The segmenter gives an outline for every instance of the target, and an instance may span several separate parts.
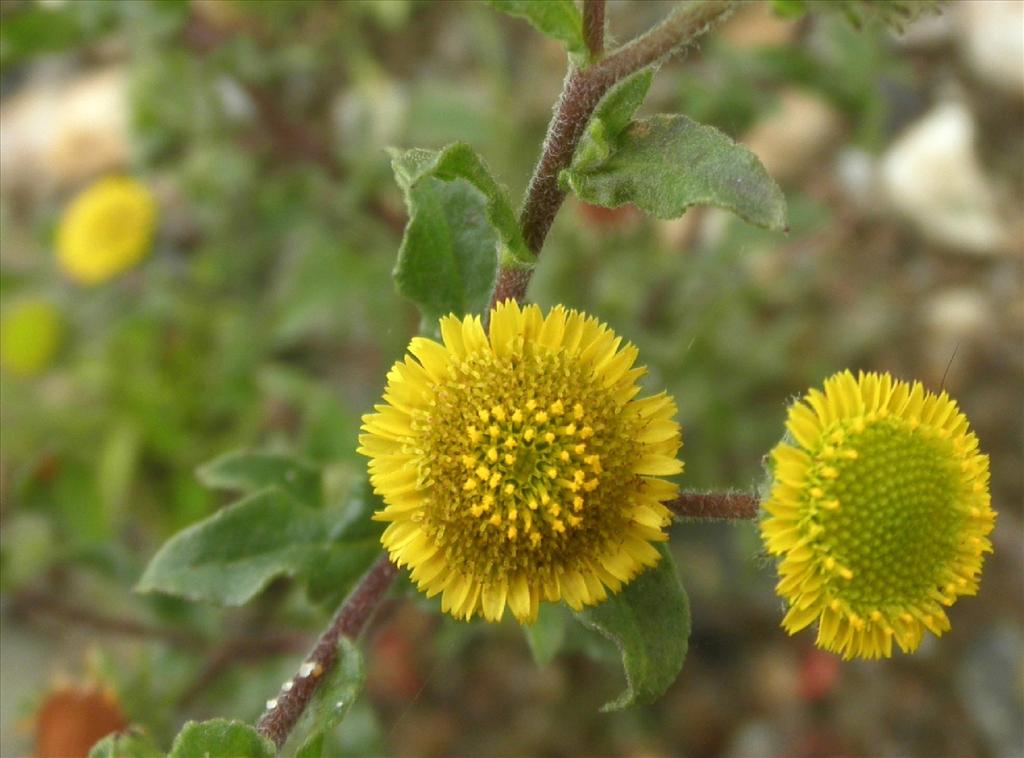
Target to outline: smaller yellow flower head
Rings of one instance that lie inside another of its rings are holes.
[[[957,404],[944,393],[937,395],[886,375],[844,372],[825,380],[824,391],[813,389],[789,409],[787,426],[790,436],[771,452],[774,480],[760,529],[769,553],[780,557],[778,592],[790,606],[782,624],[790,634],[818,621],[817,645],[846,657],[890,657],[893,640],[905,652],[916,650],[926,629],[939,636],[950,627],[943,606],[950,606],[958,596],[975,594],[995,515],[990,506],[988,461]]]
[[[126,177],[109,177],[98,181],[76,196],[65,211],[57,232],[57,253],[59,266],[70,279],[82,284],[96,284],[107,280],[138,263],[150,249],[156,218],[156,203],[149,189],[137,180]]]
[[[33,376],[47,368],[59,346],[63,330],[61,319],[54,306],[45,300],[31,299],[19,302],[6,310],[0,318],[0,364],[6,370],[19,376]]]
[[[637,400],[637,381],[645,369],[632,367],[638,352],[594,318],[557,306],[544,317],[538,307],[506,302],[492,311],[488,333],[478,317],[441,319],[442,344],[423,338],[412,339],[407,357],[390,370],[383,403],[365,417],[359,452],[369,457],[370,480],[386,507],[374,517],[390,522],[381,539],[394,562],[412,567],[411,577],[429,597],[442,592],[442,610],[467,620],[478,614],[490,621],[500,621],[507,605],[519,622],[533,622],[541,601],[566,601],[574,610],[601,602],[661,557],[651,543],[665,540],[670,514],[661,502],[676,495],[677,486],[659,477],[681,472],[683,464],[675,458],[681,443],[673,399],[664,394]]]

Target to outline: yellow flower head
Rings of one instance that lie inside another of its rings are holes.
[[[359,451],[370,458],[370,480],[386,506],[374,517],[390,522],[381,539],[394,562],[412,567],[411,579],[430,597],[442,592],[442,610],[467,620],[479,613],[491,622],[502,619],[506,603],[519,622],[533,622],[541,600],[564,600],[574,609],[600,602],[660,558],[651,542],[666,540],[670,513],[660,502],[676,495],[676,485],[657,477],[679,473],[683,465],[675,458],[681,442],[673,400],[664,393],[636,401],[643,368],[632,368],[638,351],[592,317],[557,306],[545,318],[538,307],[507,301],[492,311],[488,334],[477,317],[441,319],[442,343],[414,337],[407,356],[390,370],[383,403],[365,417]]]
[[[790,634],[818,621],[817,645],[847,657],[890,657],[893,639],[905,653],[917,649],[926,628],[938,636],[950,627],[943,606],[950,606],[958,596],[975,594],[995,515],[990,506],[988,457],[979,452],[977,439],[956,404],[946,393],[937,395],[886,375],[843,372],[825,381],[824,392],[813,389],[789,410],[787,428],[791,436],[772,451],[774,481],[760,528],[769,553],[780,556],[778,592],[790,605],[782,624]]]
[[[155,224],[156,206],[153,196],[145,185],[129,177],[109,177],[95,183],[74,198],[62,217],[57,234],[58,263],[67,276],[82,284],[95,284],[105,281],[138,263],[150,248]]]
[[[50,364],[60,344],[63,328],[61,318],[53,305],[42,299],[28,299],[13,305],[0,316],[0,366],[15,375],[30,376],[40,373]]]

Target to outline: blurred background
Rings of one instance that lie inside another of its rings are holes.
[[[324,467],[327,490],[344,491],[365,468],[353,450],[359,422],[419,323],[414,308],[396,295],[390,276],[406,215],[383,148],[471,143],[516,198],[521,198],[565,73],[564,52],[524,23],[475,2],[357,1],[3,2],[0,9],[0,315],[3,319],[0,475],[0,685],[0,754],[70,751],[77,723],[140,724],[166,746],[185,718],[224,716],[253,721],[331,612],[280,580],[249,607],[227,611],[131,593],[144,564],[167,537],[227,502],[196,482],[195,467],[239,446],[293,452]],[[787,20],[756,3],[660,72],[642,113],[679,112],[717,127],[754,150],[783,187],[790,205],[790,234],[764,233],[718,211],[697,209],[670,223],[566,201],[544,250],[529,296],[544,307],[559,302],[596,314],[639,346],[651,389],[667,388],[679,400],[688,488],[752,487],[761,479],[761,458],[781,436],[786,400],[841,368],[884,370],[949,391],[962,405],[991,459],[996,528],[979,595],[952,608],[952,632],[907,657],[844,664],[812,647],[813,633],[785,636],[771,568],[752,525],[676,524],[671,542],[694,611],[691,651],[677,684],[653,707],[607,715],[597,712],[623,685],[616,653],[579,630],[551,663],[538,667],[516,624],[460,624],[438,616],[435,603],[410,597],[388,601],[367,641],[368,687],[331,746],[336,755],[469,756],[1021,756],[1024,752],[1022,459],[1024,403],[1024,3],[975,1],[950,4],[895,33],[830,14]],[[92,287],[68,279],[55,258],[55,230],[76,192],[109,175],[131,175],[149,188],[158,206],[154,243],[142,262]],[[614,0],[607,7],[612,36],[625,41],[669,13],[671,3]]]

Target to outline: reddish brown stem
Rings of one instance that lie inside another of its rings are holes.
[[[604,45],[605,10],[605,0],[585,0],[583,15],[583,34],[592,62],[596,61],[603,55]]]
[[[534,255],[538,255],[565,196],[558,184],[558,174],[568,166],[585,128],[598,103],[611,87],[627,76],[649,65],[657,63],[706,31],[715,23],[725,18],[737,4],[736,0],[707,0],[685,3],[661,24],[588,68],[571,70],[549,126],[542,153],[528,187],[520,221],[524,241]],[[507,298],[522,299],[531,275],[529,268],[502,266],[491,306]]]
[[[349,596],[342,603],[332,621],[300,668],[297,676],[289,682],[276,699],[269,702],[268,707],[257,723],[257,731],[281,748],[325,676],[336,663],[338,641],[343,636],[354,640],[361,634],[397,574],[397,568],[386,555],[380,557],[361,579]]]
[[[663,503],[680,518],[720,520],[754,520],[759,516],[759,498],[751,493],[737,492],[711,492],[707,493],[685,492],[674,499]]]

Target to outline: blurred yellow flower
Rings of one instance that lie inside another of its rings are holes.
[[[137,180],[127,177],[109,177],[98,181],[74,198],[62,217],[57,234],[58,263],[67,276],[82,284],[96,284],[107,280],[138,263],[150,249],[153,235],[156,215],[156,204],[150,190]]]
[[[818,621],[817,645],[846,657],[878,658],[891,656],[893,639],[905,653],[917,649],[926,628],[938,636],[950,627],[944,608],[961,596],[975,594],[995,515],[990,506],[988,462],[958,405],[944,393],[937,395],[884,374],[843,372],[825,380],[823,392],[813,389],[789,409],[787,428],[790,435],[771,452],[774,481],[760,528],[769,553],[780,557],[778,592],[790,605],[782,625],[791,634]]]
[[[535,621],[540,601],[566,601],[574,610],[600,602],[660,559],[651,542],[664,541],[670,514],[660,501],[675,497],[677,486],[661,477],[681,472],[683,465],[675,457],[682,443],[673,400],[664,393],[636,401],[638,379],[646,369],[633,367],[638,351],[594,318],[557,305],[545,318],[537,306],[521,307],[511,300],[493,309],[488,334],[477,317],[441,319],[442,343],[414,337],[407,356],[390,370],[383,403],[364,418],[360,452],[369,457],[370,480],[386,505],[375,517],[390,523],[381,539],[395,563],[412,566],[412,578],[429,597],[442,592],[442,611],[467,620],[478,614],[493,622],[501,619],[507,604],[518,622]]]
[[[15,304],[0,316],[0,365],[10,373],[23,376],[36,375],[48,367],[58,349],[63,330],[61,319],[53,305],[42,299],[28,299]]]

